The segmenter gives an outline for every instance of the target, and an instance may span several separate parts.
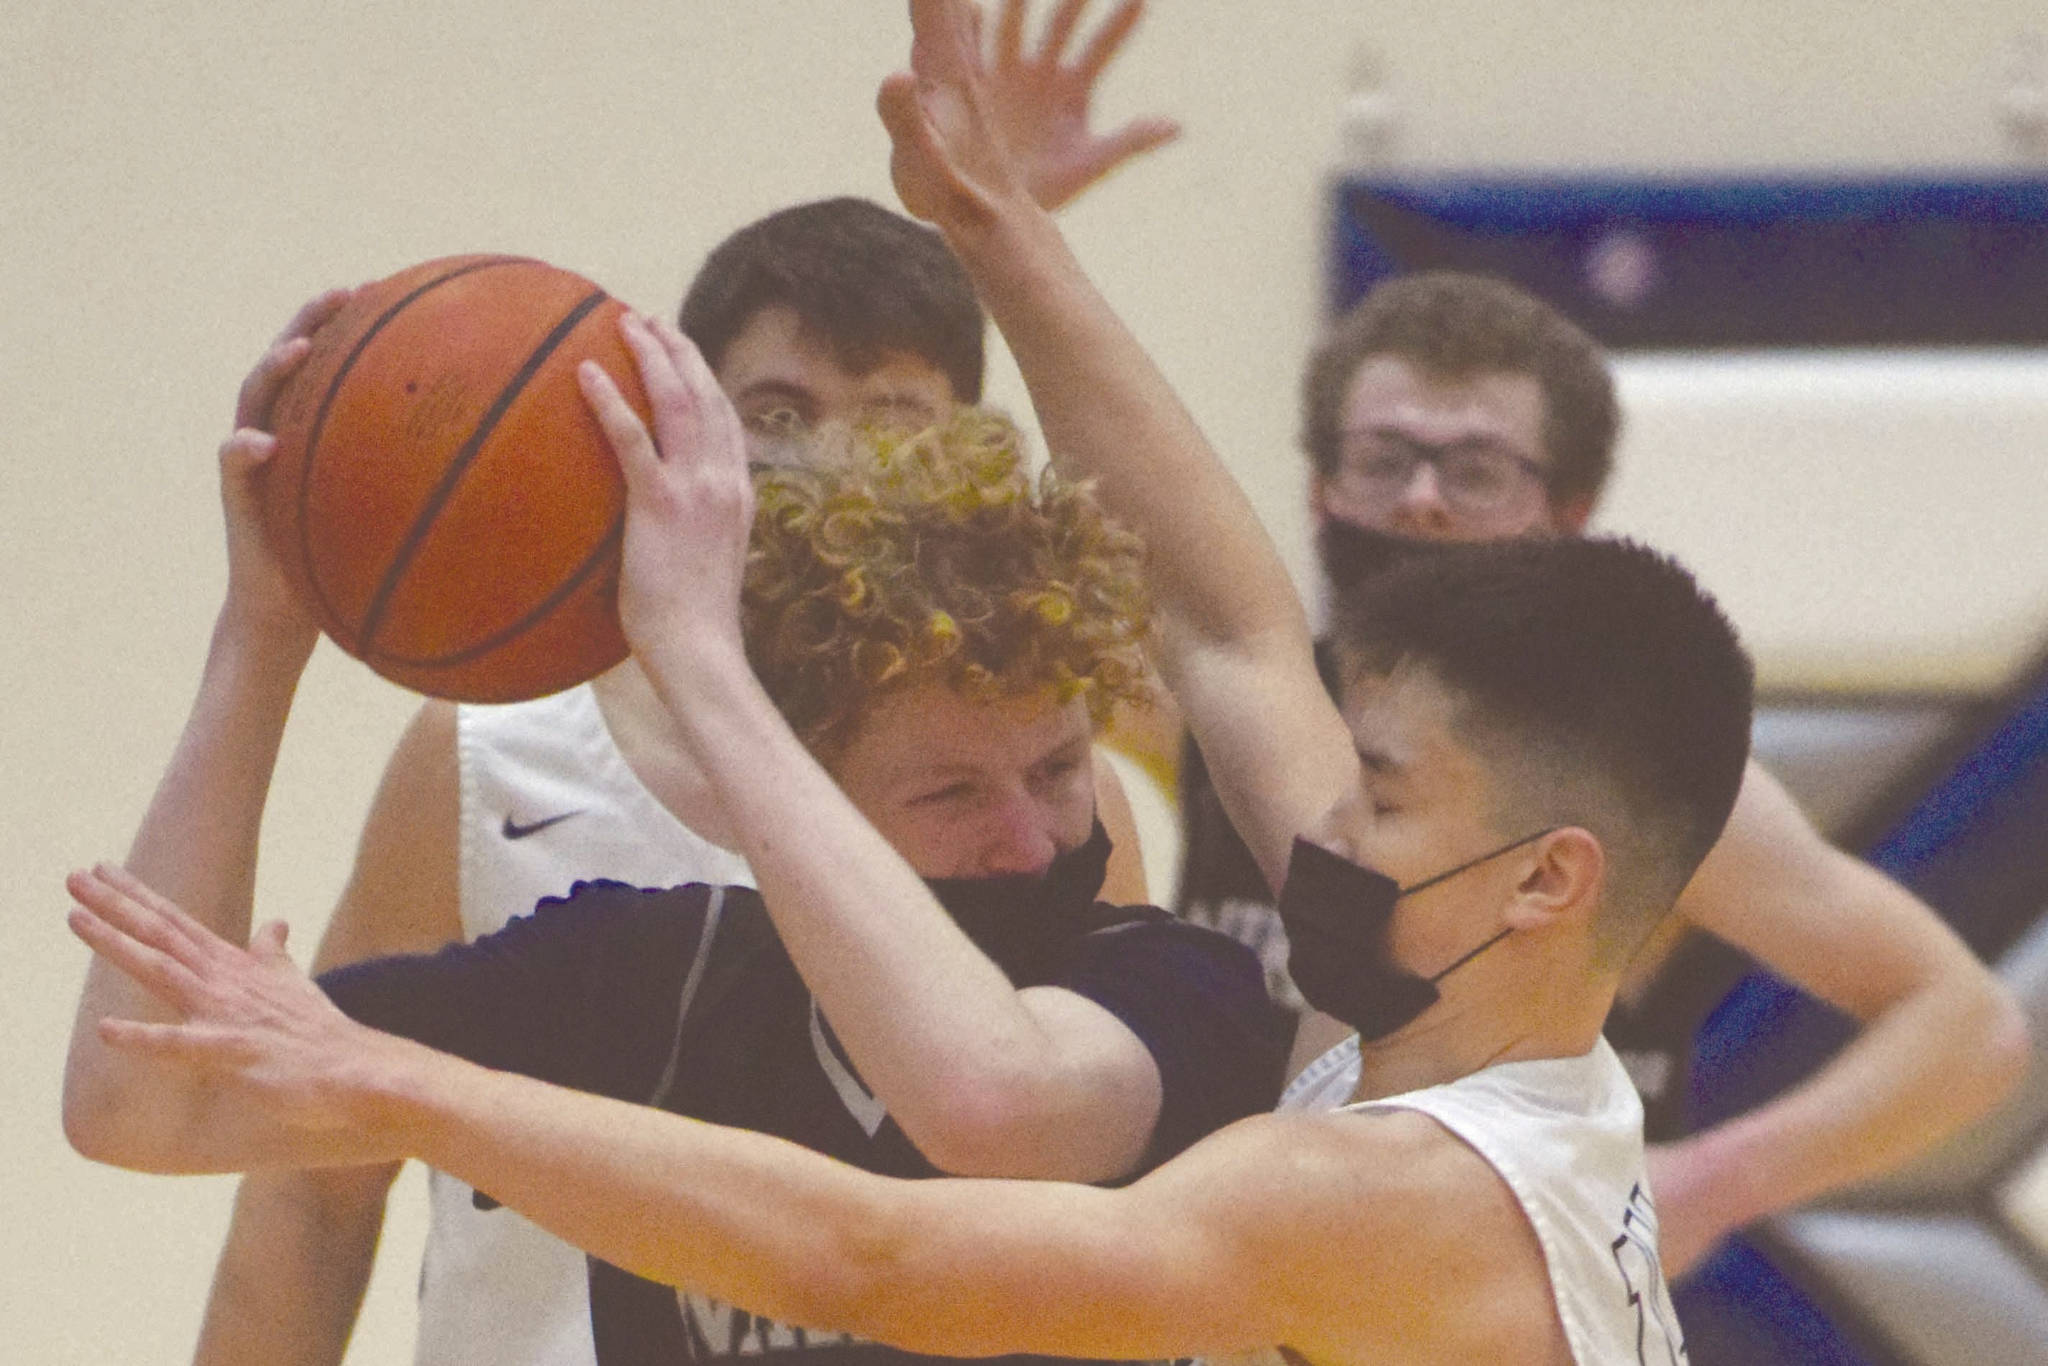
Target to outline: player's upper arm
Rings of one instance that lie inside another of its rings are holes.
[[[892,1213],[875,1228],[868,1250],[874,1268],[843,1326],[925,1352],[971,1355],[1018,1351],[1093,1358],[1222,1355],[1281,1344],[1313,1357],[1352,1354],[1374,1333],[1400,1327],[1445,1297],[1432,1280],[1459,1281],[1480,1248],[1533,1240],[1501,1183],[1472,1151],[1420,1115],[1260,1116],[1225,1129],[1129,1187],[1115,1191],[1047,1183],[917,1183],[893,1192]]]
[[[1308,635],[1278,628],[1267,634],[1214,643],[1181,642],[1174,684],[1176,698],[1201,749],[1220,802],[1273,890],[1279,889],[1296,836],[1330,840],[1345,808],[1358,800],[1363,775],[1350,732],[1317,672]]]
[[[1753,762],[1748,768],[1728,826],[1678,900],[1675,909],[1689,921],[1738,946],[1781,975],[1837,1007],[1866,1020],[1910,990],[1945,973],[1984,971],[1966,945],[1929,907],[1878,870],[1827,843],[1775,778]]]
[[[459,908],[459,780],[456,744],[456,711],[453,704],[431,700],[414,714],[388,760],[360,836],[353,868],[314,960],[315,972],[369,958],[430,951],[462,937]]]

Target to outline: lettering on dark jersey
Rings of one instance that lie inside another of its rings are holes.
[[[775,1322],[709,1297],[678,1290],[676,1297],[689,1347],[689,1359],[698,1361],[850,1347],[864,1344],[864,1340],[847,1333],[814,1331]]]

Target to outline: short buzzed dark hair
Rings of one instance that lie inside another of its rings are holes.
[[[787,305],[850,373],[865,374],[894,352],[915,355],[947,375],[956,401],[978,403],[983,386],[985,318],[968,275],[937,232],[864,199],[841,197],[796,206],[765,217],[732,234],[709,254],[679,307],[678,324],[716,370],[731,342],[763,308]]]
[[[1427,272],[1395,277],[1377,286],[1330,329],[1309,359],[1303,383],[1302,444],[1320,475],[1331,475],[1340,463],[1342,410],[1347,390],[1360,366],[1370,357],[1390,354],[1434,375],[1458,377],[1487,372],[1527,374],[1536,380],[1545,400],[1544,442],[1549,462],[1548,494],[1553,504],[1597,498],[1609,474],[1620,421],[1612,378],[1599,344],[1551,305],[1503,279],[1457,272]]]
[[[1683,568],[1659,553],[1625,540],[1563,538],[1433,546],[1360,583],[1341,604],[1336,640],[1344,677],[1383,676],[1404,665],[1420,667],[1452,696],[1460,741],[1479,759],[1491,779],[1497,818],[1513,835],[1560,824],[1585,827],[1601,840],[1609,865],[1603,939],[1619,952],[1630,951],[1673,901],[1725,827],[1749,756],[1753,669],[1724,614]]]

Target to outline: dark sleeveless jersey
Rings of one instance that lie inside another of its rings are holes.
[[[938,1175],[872,1096],[817,1009],[753,889],[692,886],[656,891],[586,882],[496,934],[428,956],[383,960],[329,972],[320,983],[351,1017],[489,1066],[714,1122],[773,1134],[876,1173],[913,1178]],[[1148,1169],[1228,1122],[1270,1109],[1277,1100],[1291,1023],[1269,1003],[1254,959],[1240,945],[1154,910],[1072,900],[997,933],[969,931],[1018,986],[1057,985],[1095,1001],[1129,1027],[1152,1053],[1162,1081],[1162,1106],[1143,1166]],[[649,1282],[592,1258],[589,1290],[599,1366],[659,1366],[736,1358],[773,1359],[781,1366],[899,1366],[932,1358],[766,1320],[702,1296]]]

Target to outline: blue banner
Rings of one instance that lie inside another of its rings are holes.
[[[1388,274],[1453,268],[1503,276],[1547,299],[1614,348],[1690,348],[2048,344],[2048,176],[1964,179],[1788,176],[1711,179],[1440,175],[1359,177],[1336,183],[1329,303],[1340,312]]]

